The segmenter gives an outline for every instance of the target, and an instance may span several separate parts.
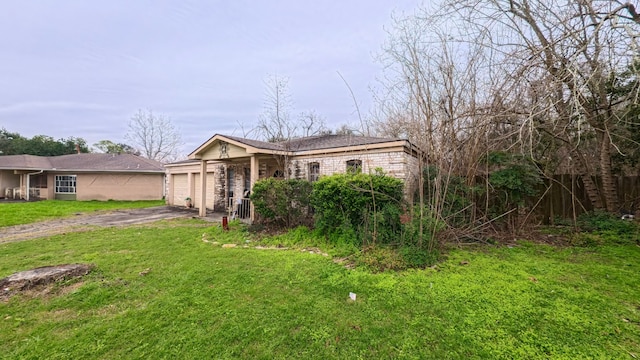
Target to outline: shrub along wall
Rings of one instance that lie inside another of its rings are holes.
[[[325,177],[314,183],[311,200],[316,216],[315,224],[317,229],[324,234],[345,237],[363,244],[390,243],[397,242],[401,233],[400,215],[403,207],[403,181],[387,175],[378,170],[375,174],[351,173],[334,175]]]
[[[250,198],[254,205],[256,213],[260,216],[260,221],[264,223],[273,224],[278,226],[293,227],[310,223],[309,206],[312,187],[310,181],[294,179],[284,180],[272,178],[260,180],[255,183]]]

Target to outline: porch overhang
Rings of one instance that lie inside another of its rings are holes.
[[[230,161],[241,159],[249,159],[258,155],[292,155],[292,152],[279,149],[277,145],[258,141],[252,141],[252,144],[240,141],[236,139],[218,134],[216,134],[187,156],[193,160],[207,160]]]

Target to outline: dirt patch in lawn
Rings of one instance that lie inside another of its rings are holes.
[[[70,232],[77,232],[90,230],[99,227],[124,226],[135,225],[154,222],[161,220],[196,217],[197,213],[193,210],[179,207],[165,206],[156,207],[99,212],[88,214],[79,213],[74,217],[0,228],[0,244],[4,243],[62,234]]]

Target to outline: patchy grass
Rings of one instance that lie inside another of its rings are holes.
[[[0,305],[0,358],[64,358],[85,359],[140,358],[262,358],[343,359],[347,358],[498,359],[526,358],[531,359],[619,358],[640,357],[640,247],[632,245],[585,248],[557,248],[523,242],[514,247],[455,250],[435,269],[373,274],[361,269],[347,270],[327,257],[306,252],[224,248],[212,242],[244,244],[250,239],[240,226],[227,233],[215,227],[198,226],[193,220],[160,222],[161,231],[149,226],[105,229],[0,245],[0,277],[39,266],[80,262],[96,264],[96,270],[78,282],[58,285],[53,289],[19,295]],[[349,291],[357,294],[356,302],[348,300]]]
[[[55,218],[67,217],[79,213],[92,212],[102,210],[109,210],[151,207],[164,205],[164,200],[144,201],[75,201],[45,200],[47,201],[8,203],[0,203],[0,227],[24,224],[47,220]]]

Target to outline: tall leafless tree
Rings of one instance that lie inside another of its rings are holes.
[[[616,144],[619,140],[618,125],[624,117],[620,114],[629,103],[636,103],[638,98],[637,88],[623,96],[612,96],[612,86],[618,76],[637,60],[639,27],[634,5],[612,1],[587,1],[575,0],[560,3],[546,0],[496,0],[479,2],[474,0],[450,4],[468,23],[500,29],[502,41],[494,34],[492,48],[498,44],[505,54],[504,63],[514,76],[504,76],[514,85],[531,88],[531,103],[522,125],[544,133],[565,144],[565,154],[569,156],[571,166],[580,174],[593,206],[615,212],[619,210],[616,182],[612,169],[612,155],[620,150]],[[594,180],[595,175],[601,179],[601,188]]]
[[[376,95],[379,104],[378,130],[381,134],[396,137],[406,137],[427,154],[421,158],[422,168],[429,170],[438,169],[431,174],[412,174],[417,179],[414,183],[418,188],[420,218],[436,218],[438,222],[431,222],[432,227],[424,230],[431,234],[430,239],[435,237],[437,223],[448,223],[445,198],[453,175],[468,175],[469,181],[473,181],[474,176],[478,171],[479,161],[487,147],[485,134],[486,130],[482,125],[486,118],[477,104],[487,99],[486,90],[490,85],[491,78],[483,75],[482,68],[488,61],[481,47],[451,41],[451,36],[439,27],[445,23],[437,19],[429,21],[417,16],[395,19],[394,25],[380,58],[386,70],[382,79],[382,91]],[[476,34],[477,40],[470,43],[482,41],[482,34]],[[473,225],[473,219],[469,218],[468,223]],[[424,220],[419,223],[429,224]]]
[[[142,156],[161,162],[168,162],[178,160],[180,146],[183,144],[180,132],[176,129],[171,120],[166,115],[156,115],[150,110],[138,110],[138,112],[132,116],[128,126],[128,131],[125,138],[139,148]]]
[[[257,125],[252,132],[261,138],[271,142],[281,142],[290,140],[295,138],[311,136],[323,134],[327,132],[322,116],[313,110],[301,112],[297,118],[291,116],[294,109],[292,98],[289,89],[289,78],[276,75],[271,75],[264,81],[265,85],[264,106],[262,114],[259,116]]]
[[[325,125],[325,119],[314,110],[304,112],[300,113],[298,120],[299,135],[303,137],[307,137],[320,135],[330,133],[330,131]]]
[[[265,81],[264,105],[263,113],[259,116],[256,128],[256,133],[263,138],[271,142],[275,142],[287,140],[292,138],[298,129],[298,125],[292,120],[291,115],[293,104],[289,90],[288,84],[289,78],[276,75],[271,75]]]
[[[637,62],[639,31],[639,18],[633,4],[616,1],[591,1],[573,0],[562,2],[547,0],[450,0],[436,12],[422,11],[398,22],[386,52],[389,69],[398,69],[382,103],[387,105],[387,117],[394,120],[383,123],[387,131],[422,134],[431,156],[444,157],[469,169],[477,157],[455,152],[465,143],[476,143],[475,149],[500,149],[527,153],[549,168],[544,170],[550,173],[564,169],[580,174],[593,206],[614,212],[618,210],[618,195],[611,165],[613,153],[620,152],[620,125],[626,118],[624,110],[639,100],[638,86],[630,86],[631,91],[613,96],[612,87],[618,75]]]

